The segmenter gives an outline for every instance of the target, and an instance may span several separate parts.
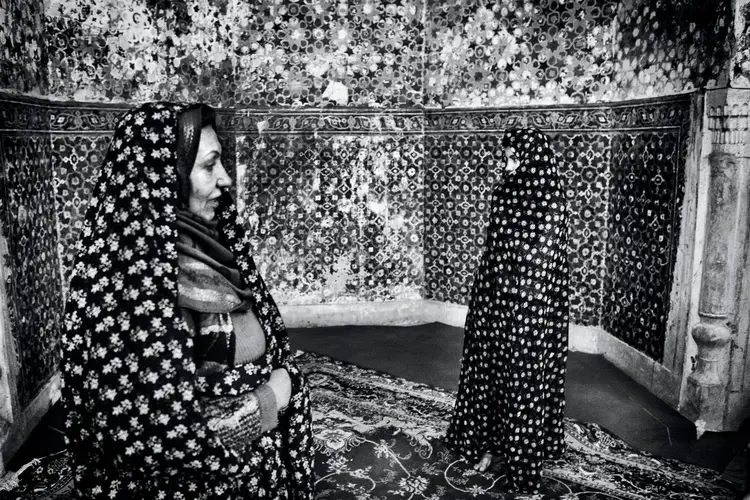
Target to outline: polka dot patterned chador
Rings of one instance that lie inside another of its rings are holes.
[[[567,208],[556,161],[547,136],[536,129],[511,129],[503,136],[502,145],[507,152],[513,150],[519,166],[513,171],[505,173],[493,193],[486,247],[475,278],[466,321],[463,357],[456,403],[446,437],[449,446],[475,462],[488,452],[506,464],[510,487],[519,492],[534,493],[540,488],[542,461],[559,458],[564,449],[563,413],[564,409],[564,384],[568,334],[568,271],[566,245]]]

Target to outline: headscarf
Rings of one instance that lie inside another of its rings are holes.
[[[534,128],[514,128],[506,131],[501,140],[501,147],[513,147],[520,165],[515,171],[504,175],[496,190],[493,205],[499,200],[511,204],[515,209],[523,211],[522,218],[530,222],[546,220],[549,213],[557,213],[563,215],[567,212],[564,189],[560,179],[557,161],[548,137],[544,132]],[[532,203],[538,208],[534,211],[523,210]],[[513,192],[513,196],[509,200],[501,191]]]
[[[547,135],[535,128],[514,128],[506,131],[501,140],[501,146],[504,148],[513,147],[520,164],[517,170],[521,174],[532,173],[538,176],[557,175],[557,163]]]
[[[267,341],[267,353],[258,363],[229,369],[213,379],[196,378],[191,353],[193,337],[177,307],[177,241],[176,214],[180,205],[177,144],[179,116],[186,106],[167,103],[149,103],[127,112],[117,125],[85,218],[82,236],[74,248],[78,254],[70,284],[63,336],[63,380],[62,401],[68,445],[81,491],[116,492],[115,497],[131,498],[134,493],[127,489],[139,481],[153,481],[150,486],[173,498],[203,498],[202,492],[220,496],[237,477],[250,473],[252,468],[215,438],[200,410],[199,395],[234,395],[248,392],[267,380],[271,370],[282,365],[291,354],[282,319],[252,260],[250,247],[229,197],[217,213],[218,241],[233,253],[245,286],[255,291],[252,300]]]

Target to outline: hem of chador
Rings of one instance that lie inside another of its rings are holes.
[[[493,460],[502,463],[507,463],[507,456],[498,446],[484,447],[475,447],[463,446],[450,440],[447,435],[442,439],[447,448],[455,452],[468,461],[480,461],[484,454],[488,452],[492,454]]]
[[[463,458],[470,462],[481,460],[484,454],[488,452],[492,455],[492,463],[499,463],[507,466],[509,462],[504,452],[490,450],[486,449],[476,452],[474,448],[464,447],[453,442],[445,436],[443,440],[447,448],[457,453]],[[535,494],[539,493],[541,482],[541,470],[540,472],[540,483],[532,489],[522,487],[517,484],[514,477],[508,474],[509,486],[513,492],[528,494]],[[561,443],[562,450],[554,457],[546,457],[540,460],[542,466],[549,462],[554,462],[561,459],[567,450],[567,444]]]

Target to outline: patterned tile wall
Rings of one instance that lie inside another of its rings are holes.
[[[680,134],[672,132],[662,133],[650,131],[638,134],[622,133],[613,140],[608,227],[610,231],[608,260],[604,291],[602,326],[606,331],[617,332],[623,341],[658,360],[663,356],[664,332],[670,305],[670,284],[672,279],[680,225],[680,208],[684,190],[684,158],[681,153]]]
[[[2,151],[3,197],[4,201],[3,220],[4,234],[8,241],[9,252],[5,262],[10,276],[7,285],[12,333],[18,349],[20,364],[17,392],[21,404],[28,403],[56,369],[59,361],[59,341],[62,316],[60,268],[57,244],[57,234],[52,171],[50,167],[51,145],[48,133],[36,131],[6,131],[0,139],[0,147]]]
[[[422,102],[423,7],[421,1],[369,0],[355,3],[312,0],[293,2],[267,0],[258,2],[198,0],[165,3],[137,0],[130,2],[128,11],[123,11],[117,2],[98,2],[94,0],[53,0],[47,4],[47,35],[50,40],[50,91],[54,96],[94,101],[201,100],[223,107],[294,105],[318,106],[330,101],[359,106],[415,106]],[[347,95],[345,102],[338,99],[343,89]]]
[[[277,300],[283,303],[361,302],[420,298],[422,294],[424,205],[423,198],[423,145],[419,130],[420,116],[414,113],[397,116],[372,113],[321,116],[290,113],[265,117],[245,111],[239,115],[256,124],[254,133],[245,132],[238,136],[238,169],[245,173],[241,180],[246,219],[256,244],[256,262]],[[257,133],[257,122],[268,124],[261,135]]]
[[[615,106],[470,110],[430,111],[426,117],[425,158],[425,298],[467,305],[475,271],[482,253],[492,184],[498,175],[499,139],[504,128],[533,125],[549,132],[565,182],[570,213],[569,244],[571,321],[580,324],[602,326],[605,330],[657,360],[661,360],[678,239],[687,143],[690,96]]]
[[[733,18],[731,0],[704,2],[681,0],[655,3],[649,0],[575,0],[571,1],[541,0],[531,2],[527,0],[450,0],[427,3],[425,86],[425,105],[432,107],[504,106],[521,104],[609,102],[644,97],[670,95],[706,86],[726,86],[730,61]]]
[[[621,0],[617,13],[617,29],[614,41],[614,75],[611,88],[611,100],[621,100],[636,97],[647,97],[694,90],[706,86],[727,86],[732,53],[733,23],[732,0],[714,0],[710,1],[678,0],[654,2],[650,0]]]
[[[250,9],[234,21],[236,29],[234,41],[237,103],[239,107],[286,105],[316,106],[331,101],[341,105],[362,106],[408,107],[421,104],[423,91],[424,9],[422,0],[369,0],[355,1],[305,0],[297,2],[264,1],[250,2],[242,9]]]
[[[736,45],[732,60],[730,71],[732,87],[739,88],[746,88],[750,87],[750,4],[745,3],[739,11],[735,19],[736,41]]]
[[[612,47],[618,1],[576,0],[572,1],[540,0],[533,2],[522,0],[450,0],[439,2],[428,2],[429,8],[426,55],[425,104],[429,106],[496,106],[535,103],[578,102],[595,102],[609,97],[614,67]]]
[[[591,132],[585,133],[552,133],[552,144],[556,152],[561,175],[566,185],[566,196],[570,213],[568,232],[570,294],[570,316],[572,322],[587,325],[600,325],[602,320],[602,308],[607,296],[602,289],[608,271],[606,267],[609,235],[607,216],[611,201],[608,191],[611,173],[611,151],[612,133]]]
[[[17,23],[21,29],[0,29],[0,47],[4,42],[10,69],[0,87],[20,91],[48,90],[54,98],[84,101],[128,102],[150,100],[202,100],[222,107],[287,106],[454,107],[497,106],[529,104],[605,102],[678,93],[706,86],[727,84],[730,64],[741,78],[748,50],[740,39],[740,52],[732,59],[733,12],[730,0],[652,2],[648,0],[440,0],[280,1],[179,0],[174,2],[132,0],[124,11],[120,3],[96,0],[48,0],[40,13],[39,3],[28,0],[0,0],[0,16]]]
[[[125,102],[158,100],[189,101],[201,100],[215,105],[232,106],[234,101],[232,49],[233,19],[227,2],[200,1],[155,2],[140,0],[129,1],[127,11],[117,2],[101,2],[94,0],[52,0],[46,3],[46,33],[50,47],[50,93],[54,96],[82,101],[102,101]]]
[[[98,176],[100,166],[110,142],[110,137],[101,135],[53,135],[51,164],[54,174],[55,200],[59,231],[58,252],[61,259],[63,282],[68,283],[74,257],[72,250],[82,228],[85,213]]]
[[[48,93],[47,68],[47,47],[44,36],[44,13],[42,7],[42,2],[31,0],[0,0],[0,88],[13,92],[40,95]]]

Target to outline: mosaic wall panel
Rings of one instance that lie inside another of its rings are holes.
[[[233,2],[238,14],[232,22],[236,29],[235,40],[237,103],[239,107],[286,105],[316,106],[330,102],[340,105],[401,107],[418,106],[422,102],[424,37],[423,14],[423,0],[366,0],[354,2],[307,0],[292,2],[265,0],[257,2]]]
[[[446,288],[443,281],[443,270],[446,264],[445,255],[441,253],[446,230],[444,222],[446,218],[446,208],[443,202],[444,185],[446,181],[445,170],[445,162],[441,160],[443,156],[443,149],[435,145],[438,141],[434,136],[428,135],[424,137],[425,162],[424,185],[424,230],[423,234],[424,244],[424,298],[442,301],[446,301],[445,292]]]
[[[661,360],[677,246],[685,168],[690,96],[632,104],[579,108],[572,107],[434,111],[426,114],[425,243],[425,298],[467,305],[476,267],[480,260],[489,207],[491,185],[498,173],[498,142],[504,128],[533,125],[545,129],[552,139],[566,189],[569,211],[569,245],[571,322],[599,326],[657,360]],[[487,173],[475,166],[487,164]]]
[[[119,3],[94,0],[53,0],[47,4],[47,35],[50,41],[50,91],[55,96],[89,101],[202,100],[221,107],[293,105],[315,106],[331,102],[361,106],[415,106],[422,102],[423,2],[418,0],[373,0],[351,4],[312,0],[291,3],[272,0],[257,2],[201,0],[182,0],[170,3],[134,0],[124,12]]]
[[[614,72],[610,96],[612,100],[672,94],[701,88],[707,86],[725,86],[728,82],[733,35],[733,13],[731,0],[698,1],[694,0],[679,0],[656,2],[649,0],[623,0],[617,12],[617,31],[614,43]]]
[[[732,31],[732,1],[700,2],[689,0],[655,3],[648,0],[603,1],[595,0],[577,0],[566,2],[555,0],[452,1],[430,2],[426,30],[425,104],[429,106],[500,106],[520,104],[608,102],[635,98],[674,94],[710,85],[725,85],[727,81]]]
[[[710,85],[725,85],[728,80],[733,30],[731,0],[654,2],[647,0],[468,0],[364,0],[356,2],[302,0],[298,2],[225,0],[131,1],[125,11],[118,2],[99,0],[51,0],[45,5],[46,37],[49,50],[49,92],[55,97],[88,101],[201,100],[224,107],[264,107],[268,106],[467,107],[562,103],[589,103],[673,94]],[[24,57],[44,69],[44,57],[37,63],[39,22],[28,21],[24,36]],[[29,0],[14,0],[10,12],[22,13],[31,9]],[[738,59],[733,66],[741,69],[745,59]]]
[[[426,212],[425,239],[425,293],[427,298],[467,305],[474,276],[485,248],[486,231],[493,185],[502,177],[500,139],[501,131],[491,133],[432,135],[426,137],[427,166],[425,184],[432,187],[425,195]],[[569,239],[571,321],[581,324],[599,325],[601,316],[602,293],[605,265],[609,162],[610,137],[599,134],[567,134],[551,133],[552,140],[566,188],[570,212]]]
[[[59,343],[62,314],[61,294],[62,288],[60,279],[52,169],[50,167],[51,147],[48,135],[6,132],[0,142],[3,155],[4,197],[7,204],[3,223],[9,246],[8,267],[11,276],[8,285],[11,328],[20,355],[20,369],[17,393],[22,406],[28,403],[56,370],[59,359]]]
[[[296,135],[238,136],[238,168],[244,172],[244,212],[256,246],[255,260],[275,297],[281,303],[317,303],[378,301],[394,299],[415,299],[421,297],[423,273],[423,149],[421,137],[414,135],[304,134]]]
[[[604,286],[609,236],[607,213],[611,202],[608,191],[610,181],[611,143],[613,137],[609,134],[585,133],[578,134],[558,133],[552,135],[552,145],[556,153],[561,176],[566,185],[566,197],[569,211],[568,242],[570,293],[569,297],[571,322],[587,325],[600,325],[602,320],[602,305],[605,300]]]
[[[552,0],[525,1],[521,0],[452,0],[429,3],[426,49],[425,88],[425,105],[430,106],[497,106],[513,104],[597,101],[607,97],[613,72],[612,45],[613,25],[618,5],[617,1],[581,0],[567,2]]]
[[[610,185],[609,222],[610,233],[602,327],[607,331],[617,332],[620,339],[657,360],[663,358],[663,337],[669,311],[671,287],[679,228],[680,208],[683,193],[684,161],[682,157],[679,131],[662,133],[646,132],[638,134],[624,133],[614,139],[612,149],[612,177]]]
[[[26,130],[45,130],[49,116],[45,107],[37,103],[35,99],[25,98],[20,99],[10,94],[0,94],[0,129],[11,131]],[[0,210],[0,220],[6,220],[6,211],[7,202],[5,194],[4,174],[1,168],[0,169]]]
[[[429,135],[425,137],[426,159],[427,163],[425,184],[433,187],[426,194],[425,203],[430,209],[429,225],[425,225],[425,267],[430,269],[429,277],[434,281],[426,282],[425,290],[426,298],[463,304],[468,303],[474,273],[481,257],[484,247],[492,187],[499,178],[499,165],[501,154],[498,144],[500,135],[496,133],[473,135],[458,134],[442,135]]]
[[[735,29],[737,33],[735,51],[732,59],[731,70],[731,86],[737,88],[745,88],[750,87],[750,4],[746,4],[741,7],[735,20]]]
[[[59,235],[58,251],[61,259],[63,284],[67,287],[75,255],[72,250],[83,226],[83,219],[96,183],[100,168],[111,139],[109,135],[53,135],[51,166],[54,170],[55,196]]]
[[[47,53],[44,35],[44,17],[41,8],[42,2],[31,0],[0,0],[0,89],[12,92],[35,94],[37,95],[46,94],[48,90],[47,75]]]
[[[86,101],[137,102],[155,100],[188,101],[203,101],[219,106],[232,106],[234,102],[232,48],[232,15],[228,2],[199,1],[155,2],[147,0],[133,0],[124,11],[121,3],[96,0],[53,0],[46,3],[47,35],[50,48],[50,93],[57,97]]]

